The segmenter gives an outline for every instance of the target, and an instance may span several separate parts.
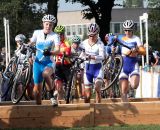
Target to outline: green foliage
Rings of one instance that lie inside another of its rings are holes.
[[[75,3],[75,2],[80,3],[84,6],[88,6],[90,8],[87,8],[83,10],[82,9],[83,18],[87,19],[91,20],[89,19],[95,18],[95,22],[99,25],[100,29],[100,35],[101,39],[105,42],[104,37],[106,33],[110,32],[110,28],[111,14],[112,9],[114,5],[114,1],[116,0],[97,0],[99,1],[91,0],[66,0],[66,2],[70,2]]]
[[[123,1],[123,5],[125,8],[138,7],[143,7],[143,0],[125,0]]]
[[[15,44],[14,42],[14,38],[17,34],[22,33],[28,37],[30,33],[32,33],[34,29],[40,27],[40,20],[42,16],[42,11],[44,10],[37,10],[36,12],[32,9],[36,8],[35,5],[30,6],[32,5],[31,1],[27,0],[6,0],[10,2],[3,1],[5,0],[0,0],[0,9],[1,15],[0,20],[0,24],[3,25],[3,16],[4,17],[9,20],[10,32],[11,47],[14,48]],[[2,25],[2,28],[0,28],[1,34],[0,33],[1,40],[0,38],[1,47],[4,46],[4,36],[5,38],[4,29]]]
[[[149,7],[153,7],[150,9],[149,16],[149,21],[150,25],[149,32],[149,42],[151,46],[152,44],[153,48],[157,48],[156,49],[160,50],[160,14],[159,16],[160,12],[160,4],[159,0],[149,0]]]
[[[13,50],[15,47],[15,43],[14,38],[17,34],[21,33],[25,35],[28,38],[30,38],[34,30],[37,29],[41,28],[41,20],[44,13],[52,13],[53,15],[53,11],[52,11],[53,9],[56,14],[57,12],[57,4],[58,0],[51,1],[49,0],[0,0],[0,15],[1,13],[0,21],[0,25],[2,25],[2,27],[0,29],[0,47],[2,47],[5,45],[5,41],[4,39],[5,37],[3,23],[3,17],[4,17],[9,20],[10,31],[10,35],[11,47]],[[43,4],[46,3],[47,1],[49,6],[46,10],[46,8],[44,8]]]

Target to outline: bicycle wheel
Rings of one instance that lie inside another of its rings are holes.
[[[73,99],[75,96],[75,88],[76,82],[76,78],[75,74],[77,74],[73,72],[75,71],[72,71],[69,79],[69,83],[67,84],[66,93],[66,104],[70,103]]]
[[[15,75],[17,68],[17,57],[12,57],[10,61],[9,62],[9,63],[5,69],[4,74],[8,72],[13,72]]]
[[[3,72],[1,75],[0,92],[0,96],[2,101],[6,101],[10,100],[10,88],[12,87],[13,83],[14,76],[13,72],[7,72],[4,74]]]
[[[104,72],[106,79],[107,82],[103,84],[102,88],[100,89],[103,91],[110,88],[117,80],[122,68],[123,64],[123,60],[121,55],[116,54],[114,58],[112,59],[113,58],[108,58],[108,60],[104,66]]]
[[[46,84],[45,80],[43,81],[42,92],[42,100],[49,100],[50,99],[49,95],[49,91],[47,91]]]
[[[17,103],[21,100],[25,93],[27,88],[27,85],[29,82],[30,77],[31,73],[31,67],[30,63],[26,62],[28,63],[24,63],[24,68],[18,73],[17,74],[15,77],[14,82],[11,93],[11,99],[13,103]]]

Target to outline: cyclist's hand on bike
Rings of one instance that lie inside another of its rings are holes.
[[[44,56],[50,56],[51,54],[51,52],[47,49],[45,49],[43,53]]]
[[[86,55],[85,59],[86,57],[86,60],[90,60],[91,59],[91,55]]]
[[[131,49],[132,53],[135,53],[139,50],[137,48],[133,48]]]

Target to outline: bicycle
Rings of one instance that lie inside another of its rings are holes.
[[[3,73],[1,73],[1,77],[0,90],[0,96],[2,100],[2,101],[11,100],[10,97],[11,99],[10,95],[11,97],[11,89],[13,84],[13,80],[15,76],[17,69],[17,62],[20,55],[19,55],[22,50],[23,50],[23,46],[21,45],[15,52],[14,56],[13,56],[9,62],[9,63],[5,69]]]
[[[25,96],[28,85],[30,83],[32,75],[32,66],[30,62],[29,63],[29,58],[31,57],[35,50],[36,49],[31,46],[26,45],[22,45],[25,46],[26,52],[26,54],[23,60],[22,60],[19,58],[18,57],[17,64],[17,70],[15,76],[13,80],[13,86],[11,92],[11,101],[16,104],[24,97],[22,96]]]
[[[71,103],[69,102],[73,101],[73,99],[81,97],[80,96],[80,88],[78,88],[77,78],[77,74],[80,73],[81,69],[80,65],[84,62],[84,59],[77,57],[73,60],[73,64],[71,68],[71,72],[68,83],[66,86],[66,91],[65,89],[66,95],[66,99],[65,97],[66,103],[66,104]]]
[[[108,59],[105,59],[103,63],[104,67],[104,75],[106,79],[106,84],[104,79],[104,83],[101,89],[102,93],[102,97],[105,98],[109,97],[110,93],[108,90],[111,88],[113,93],[112,97],[120,97],[120,89],[117,81],[119,76],[122,69],[123,64],[123,60],[122,56],[118,53],[117,53],[115,49],[114,50],[113,48],[111,52],[107,58]],[[118,42],[120,41],[115,40],[114,43],[112,43],[115,48],[119,45],[123,46],[131,50],[131,48],[122,43]]]

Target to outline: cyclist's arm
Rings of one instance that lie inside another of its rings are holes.
[[[52,42],[55,44],[52,46],[51,55],[55,55],[59,54],[60,50],[60,40],[59,35],[54,35]]]
[[[95,56],[92,56],[91,54],[90,59],[97,60],[104,60],[105,57],[104,52],[104,44],[101,42],[99,45],[99,54]]]
[[[58,45],[57,44],[51,52],[51,55],[57,55],[58,54],[60,50],[60,46]]]

